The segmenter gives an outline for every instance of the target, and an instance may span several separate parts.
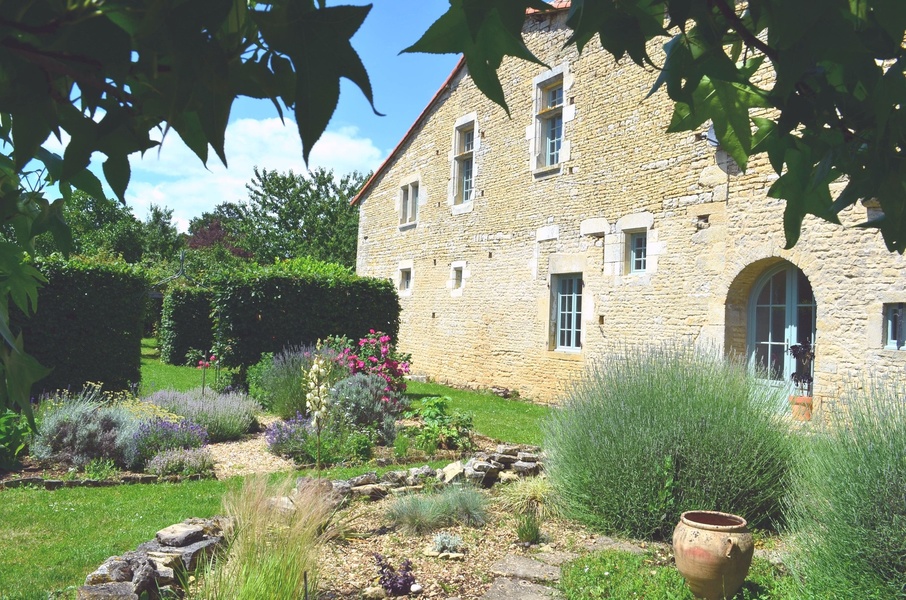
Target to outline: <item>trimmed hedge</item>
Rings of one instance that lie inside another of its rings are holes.
[[[107,390],[121,390],[140,380],[141,338],[148,283],[137,267],[118,261],[101,262],[81,257],[71,259],[49,258],[35,262],[35,266],[49,281],[39,290],[37,310],[33,317],[27,318],[15,308],[10,316],[13,327],[23,332],[26,350],[43,365],[54,370],[37,384],[34,393],[56,389],[79,389],[87,382],[101,383]]]
[[[213,342],[211,310],[214,294],[209,290],[199,287],[170,287],[164,297],[159,335],[159,344],[162,362],[177,365],[185,365],[189,349],[196,349],[206,353],[212,348]]]
[[[341,267],[308,259],[299,259],[258,270],[231,274],[215,283],[214,303],[215,327],[225,366],[249,366],[256,363],[263,352],[277,352],[290,345],[311,345],[330,335],[345,335],[354,339],[364,337],[370,329],[382,330],[395,339],[399,331],[400,304],[395,288],[389,280],[359,277]]]

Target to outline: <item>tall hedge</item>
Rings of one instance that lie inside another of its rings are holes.
[[[35,266],[49,281],[39,290],[37,310],[33,317],[27,318],[16,310],[11,311],[11,322],[14,328],[23,332],[26,350],[43,365],[52,369],[51,373],[38,383],[33,393],[56,389],[80,389],[85,382],[101,382],[105,389],[125,389],[140,380],[141,338],[144,308],[146,304],[147,282],[139,269],[123,262],[111,261],[101,262],[86,258],[49,258],[36,262]]]
[[[213,347],[212,321],[211,316],[213,293],[209,290],[197,287],[183,287],[171,287],[164,296],[159,336],[159,343],[162,361],[170,364],[185,365],[187,358],[187,353],[191,348],[207,352]]]
[[[291,344],[311,344],[329,335],[346,335],[353,338],[362,337],[371,329],[382,330],[397,338],[401,308],[395,288],[389,280],[359,277],[344,269],[315,261],[297,260],[254,271],[231,274],[214,284],[214,303],[215,333],[223,349],[224,363],[228,366],[246,366],[256,363],[263,352],[277,352]]]

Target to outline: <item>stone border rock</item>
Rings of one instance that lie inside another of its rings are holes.
[[[99,568],[86,577],[85,584],[78,589],[77,600],[137,600],[145,592],[151,600],[182,597],[182,587],[199,565],[204,563],[222,543],[224,535],[231,528],[231,521],[223,516],[209,519],[191,518],[158,531],[154,539],[139,545],[136,551],[108,558]]]
[[[379,477],[376,472],[371,472],[346,480],[336,480],[331,482],[334,493],[339,501],[349,497],[362,497],[372,500],[379,500],[391,494],[398,495],[422,490],[426,484],[435,485],[446,485],[465,481],[488,488],[499,482],[516,480],[522,477],[538,475],[543,471],[543,455],[537,447],[499,444],[493,453],[478,452],[466,462],[456,461],[441,469],[434,469],[427,465],[401,470],[388,471]],[[297,485],[309,481],[308,476],[298,479]]]
[[[158,483],[176,483],[184,481],[193,481],[208,478],[214,478],[213,475],[206,477],[200,474],[196,474],[184,476],[180,475],[159,476],[148,474],[137,474],[135,475],[127,475],[115,480],[96,480],[90,479],[70,480],[47,479],[40,477],[30,477],[7,480],[0,483],[0,490],[32,486],[42,488],[46,490],[54,490],[63,488],[86,487],[110,487],[120,485],[149,484]]]

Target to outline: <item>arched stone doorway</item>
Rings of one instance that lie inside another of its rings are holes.
[[[754,262],[742,270],[734,280],[728,291],[726,306],[725,348],[728,355],[742,358],[765,372],[768,378],[779,383],[790,381],[790,377],[797,367],[796,362],[787,350],[790,345],[809,341],[814,344],[816,333],[816,301],[808,277],[795,265],[783,259],[773,257]]]

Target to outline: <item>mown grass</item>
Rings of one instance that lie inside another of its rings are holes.
[[[156,338],[142,338],[140,395],[145,396],[162,389],[171,389],[181,391],[186,391],[201,387],[202,379],[202,372],[195,367],[168,365],[161,362]],[[207,376],[212,376],[213,372],[209,370]]]
[[[550,407],[517,400],[505,399],[487,392],[460,390],[434,383],[407,382],[407,396],[414,400],[432,396],[447,396],[451,398],[450,409],[473,414],[474,430],[479,434],[496,439],[513,443],[540,445],[542,440],[541,422],[554,410]]]
[[[683,600],[695,600],[682,577],[673,565],[665,565],[661,559],[651,554],[637,555],[619,551],[605,551],[586,556],[564,565],[560,587],[567,600],[631,599],[636,598]],[[799,600],[792,578],[766,560],[755,558],[748,576],[741,589],[733,596],[732,600]]]
[[[221,511],[221,496],[234,482],[204,480],[177,484],[127,485],[104,488],[70,488],[51,491],[28,489],[13,489],[0,492],[0,600],[23,600],[55,598],[74,598],[74,589],[83,584],[86,575],[111,556],[119,554],[153,538],[158,530],[191,517],[209,517]]]

